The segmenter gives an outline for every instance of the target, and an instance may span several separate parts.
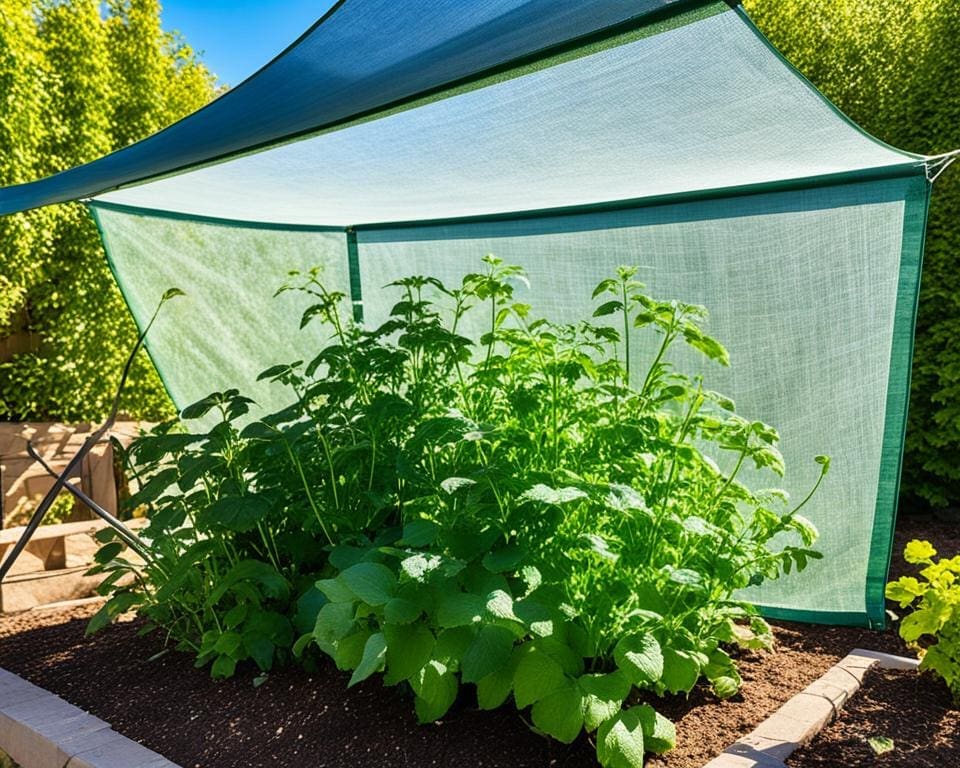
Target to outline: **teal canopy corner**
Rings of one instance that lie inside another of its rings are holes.
[[[0,190],[0,215],[64,201],[86,200],[97,221],[111,266],[133,315],[142,325],[166,287],[179,286],[188,296],[164,309],[147,345],[173,399],[181,407],[213,390],[242,386],[266,408],[281,405],[282,392],[254,379],[267,366],[299,358],[323,340],[297,328],[299,314],[287,297],[273,298],[289,270],[320,267],[324,281],[351,298],[357,319],[376,323],[390,311],[383,285],[417,272],[456,281],[487,251],[525,268],[531,281],[527,299],[558,320],[584,317],[591,287],[621,264],[638,264],[652,293],[704,304],[711,310],[711,333],[729,346],[734,366],[702,370],[711,386],[733,395],[740,411],[778,426],[788,469],[784,487],[801,496],[819,474],[813,455],[831,454],[834,468],[809,508],[825,557],[798,575],[750,593],[771,617],[883,626],[883,593],[895,519],[932,159],[900,151],[866,135],[833,107],[769,45],[738,5],[712,0],[406,0],[343,0],[274,61],[203,109],[140,143],[46,179]],[[691,357],[678,364],[703,367]]]

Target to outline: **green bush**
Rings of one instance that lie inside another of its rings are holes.
[[[886,588],[886,597],[899,603],[901,609],[911,605],[914,609],[900,622],[899,633],[909,646],[919,652],[921,660],[919,668],[923,671],[928,670],[941,677],[947,683],[956,704],[960,704],[960,615],[957,608],[960,604],[960,554],[951,558],[942,557],[936,562],[932,561],[938,552],[928,541],[912,540],[905,546],[904,557],[906,562],[923,567],[918,571],[922,581],[912,576],[905,576],[889,583]]]
[[[212,76],[182,41],[161,29],[157,0],[68,0],[0,0],[0,103],[16,107],[0,109],[0,185],[22,184],[95,159],[147,135],[205,104],[214,94]],[[0,218],[0,336],[28,338],[27,349],[0,363],[0,419],[96,420],[105,416],[116,383],[114,379],[136,337],[136,329],[107,266],[96,228],[81,204],[66,204]],[[150,362],[143,356],[135,364],[123,409],[134,416],[156,419],[173,413],[168,399]]]
[[[292,288],[310,298],[301,323],[323,322],[332,340],[312,361],[273,366],[260,376],[287,384],[295,401],[289,408],[242,427],[251,402],[236,391],[214,394],[183,411],[184,421],[207,420],[207,429],[183,433],[170,424],[130,448],[143,484],[130,503],[152,508],[144,536],[153,543],[142,570],[123,558],[119,542],[109,542],[96,557],[111,598],[90,624],[93,631],[133,606],[220,676],[232,675],[238,662],[252,659],[264,672],[290,656],[324,652],[357,683],[382,670],[386,683],[410,687],[420,721],[442,718],[464,684],[474,686],[481,708],[497,708],[511,696],[537,729],[566,743],[594,729],[603,765],[638,766],[644,751],[662,752],[674,745],[673,725],[647,705],[634,705],[630,691],[689,692],[702,676],[719,698],[736,694],[741,681],[728,646],[765,647],[772,639],[768,626],[734,591],[806,567],[817,531],[778,490],[752,491],[736,479],[744,464],[784,474],[774,428],[735,415],[733,402],[675,370],[669,362],[671,345],[684,342],[719,364],[728,364],[726,349],[703,332],[704,307],[650,298],[628,268],[597,286],[595,320],[558,326],[512,298],[520,271],[488,256],[485,272],[468,275],[455,290],[432,278],[413,277],[394,284],[399,296],[388,321],[372,331],[343,321],[345,296],[327,291],[314,273],[294,276]],[[644,370],[630,370],[630,349],[639,332],[659,339]],[[730,456],[727,472],[700,450]],[[113,587],[131,569],[141,579],[132,586]]]
[[[806,76],[850,117],[879,139],[914,152],[937,155],[960,147],[960,103],[954,86],[960,79],[960,4],[953,0],[836,0],[745,0],[745,7],[764,33]],[[960,297],[956,279],[960,244],[960,163],[943,174],[935,185],[929,219],[918,321],[903,484],[905,495],[922,498],[936,507],[960,503],[960,464],[954,459],[960,448]]]

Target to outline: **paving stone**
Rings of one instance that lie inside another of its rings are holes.
[[[74,755],[63,768],[179,768],[171,762],[140,744],[124,737],[119,734],[112,732],[116,738],[90,750]]]
[[[885,669],[904,670],[916,670],[919,664],[919,660],[880,652],[861,649],[855,649],[851,655],[864,656],[876,659],[880,667]]]

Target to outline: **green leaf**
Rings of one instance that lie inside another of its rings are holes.
[[[919,609],[904,618],[900,626],[900,636],[908,643],[914,642],[924,635],[934,635],[940,630],[942,623],[939,612],[929,609]]]
[[[676,732],[674,724],[648,704],[642,704],[630,709],[637,711],[644,738],[644,749],[659,755],[676,747]]]
[[[410,682],[416,695],[415,704],[415,709],[419,722],[424,723],[433,722],[444,716],[456,699],[458,690],[458,684],[456,676],[446,668],[444,664],[435,660],[430,660]]]
[[[521,657],[516,670],[513,684],[516,706],[520,709],[527,707],[564,686],[568,680],[561,665],[547,654],[533,648]]]
[[[642,768],[644,756],[644,738],[640,713],[636,707],[623,711],[600,725],[597,732],[597,754],[600,764],[606,768]]]
[[[387,602],[384,608],[384,616],[387,622],[394,624],[408,624],[416,620],[421,615],[421,610],[419,606],[411,601],[401,597],[394,597]]]
[[[425,624],[405,625],[385,624],[382,629],[387,643],[385,684],[392,685],[413,677],[432,657],[435,644],[435,636]]]
[[[315,583],[315,587],[331,602],[354,602],[358,597],[346,586],[344,582],[338,579],[325,579],[319,580]]]
[[[867,739],[868,744],[876,755],[881,755],[894,750],[895,748],[895,742],[891,738],[884,736],[872,736]]]
[[[348,688],[366,679],[376,672],[382,669],[385,663],[387,646],[384,633],[378,632],[371,635],[366,641],[361,659],[349,681]]]
[[[270,504],[260,496],[253,495],[249,496],[223,496],[197,515],[197,525],[202,529],[207,529],[213,527],[221,527],[234,532],[245,532],[255,529],[258,522],[266,518],[270,510]]]
[[[367,641],[373,633],[368,630],[362,630],[338,641],[333,656],[336,665],[341,671],[354,670],[361,664]]]
[[[492,617],[520,622],[521,620],[515,615],[513,598],[506,592],[498,589],[491,592],[487,595],[485,607],[488,612]]]
[[[243,622],[247,615],[248,607],[247,603],[240,603],[228,611],[223,618],[223,625],[229,629],[234,629]]]
[[[481,709],[488,710],[497,709],[506,701],[513,687],[514,670],[511,664],[505,664],[490,674],[477,681],[477,693],[478,705]]]
[[[584,727],[589,731],[596,730],[602,722],[612,718],[619,712],[632,687],[631,683],[622,672],[617,671],[609,674],[589,674],[583,675],[578,679],[577,684],[583,694],[583,713]]]
[[[927,541],[917,540],[911,540],[906,546],[904,552],[904,559],[909,563],[914,564],[929,563],[937,553],[936,549]]]
[[[584,723],[582,695],[574,685],[567,685],[537,701],[533,706],[531,714],[534,725],[541,731],[566,744],[572,743],[579,734]]]
[[[510,661],[513,649],[514,635],[507,629],[492,625],[488,625],[481,628],[476,637],[463,655],[460,665],[462,683],[475,683],[499,669],[506,666]]]
[[[479,595],[457,591],[449,591],[442,594],[440,600],[436,618],[437,622],[444,628],[452,628],[472,625],[482,619],[485,608],[485,602]]]
[[[711,679],[711,686],[715,694],[722,699],[728,698],[734,695],[739,691],[741,683],[739,679],[731,676],[721,675]]]
[[[525,556],[525,552],[514,544],[510,544],[494,552],[490,552],[483,557],[482,564],[489,570],[494,573],[499,573],[515,570]]]
[[[594,310],[593,317],[601,317],[610,315],[623,310],[623,305],[621,301],[612,300],[602,304]]]
[[[663,659],[663,670],[661,681],[665,689],[671,693],[689,692],[693,688],[700,676],[700,666],[694,655],[686,651],[666,647],[662,649]]]
[[[578,501],[587,497],[586,493],[580,489],[575,487],[565,487],[556,489],[543,484],[537,484],[521,495],[520,500],[528,500],[550,505],[560,505],[573,502]]]
[[[236,666],[236,660],[230,656],[226,655],[219,655],[213,663],[211,670],[212,677],[219,679],[225,679],[233,676]]]
[[[320,649],[329,655],[333,656],[335,651],[336,643],[349,634],[355,626],[355,607],[353,603],[328,603],[322,607],[317,616],[313,634]]]
[[[403,528],[402,539],[397,543],[403,546],[416,547],[428,546],[434,543],[439,532],[440,528],[436,523],[428,520],[417,520],[407,523]]]
[[[614,657],[618,666],[634,684],[642,686],[654,683],[660,679],[663,673],[664,662],[662,652],[659,644],[652,634],[646,633],[636,633],[622,638],[614,648]]]
[[[372,606],[377,607],[385,604],[394,596],[397,586],[397,581],[393,572],[381,563],[361,562],[350,567],[339,574],[338,579],[352,592],[363,601]]]
[[[443,630],[438,634],[434,654],[434,659],[442,662],[452,671],[456,671],[460,662],[474,638],[475,630],[470,627],[458,627]]]
[[[116,541],[107,544],[100,548],[96,553],[94,557],[95,562],[102,564],[106,564],[112,560],[123,550],[124,546],[121,542],[117,542]]]

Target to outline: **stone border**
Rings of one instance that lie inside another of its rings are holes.
[[[888,669],[910,670],[918,668],[918,660],[862,649],[855,649],[805,689],[792,698],[748,735],[741,738],[703,768],[785,768],[784,762],[793,751],[812,740],[817,733],[837,716],[841,708],[860,687],[865,671],[875,665]]]
[[[70,704],[61,698],[5,670],[0,668],[0,748],[24,768],[179,768],[175,763],[114,731],[108,723]]]

